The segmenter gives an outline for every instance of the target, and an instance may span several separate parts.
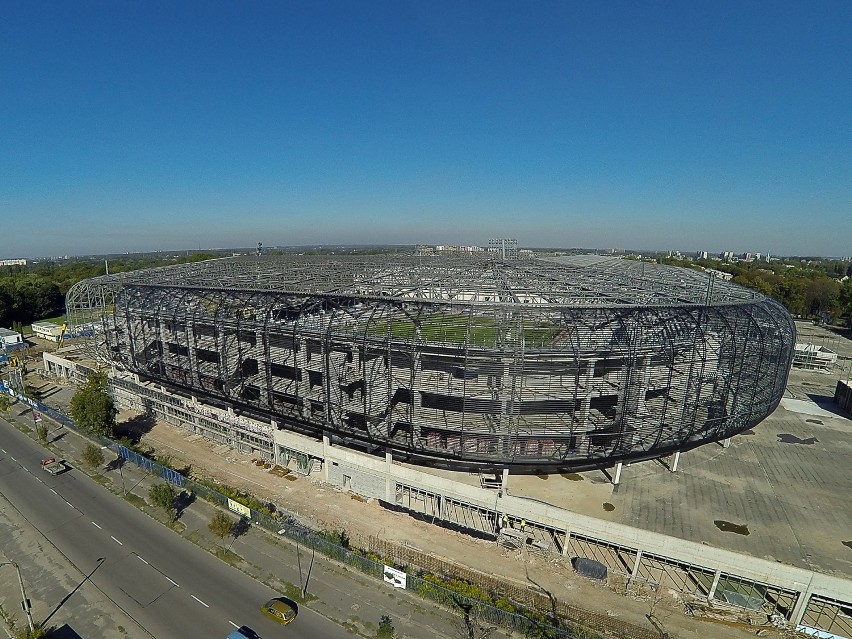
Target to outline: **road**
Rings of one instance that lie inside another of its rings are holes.
[[[54,477],[40,469],[40,460],[46,455],[43,448],[0,418],[0,493],[54,546],[101,591],[157,639],[197,637],[224,638],[237,625],[249,626],[265,639],[279,636],[339,638],[351,636],[348,632],[304,606],[295,621],[285,629],[264,617],[258,607],[276,593],[177,535],[103,488],[83,473],[73,469]]]

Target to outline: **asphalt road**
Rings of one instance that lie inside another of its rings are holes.
[[[99,589],[157,639],[209,638],[224,637],[236,626],[247,625],[265,639],[276,637],[322,637],[331,639],[351,636],[347,631],[307,608],[303,608],[294,622],[285,628],[265,618],[259,611],[259,606],[276,593],[172,532],[108,491],[84,474],[72,469],[55,477],[40,469],[40,461],[45,455],[44,449],[0,418],[0,491],[27,520]]]

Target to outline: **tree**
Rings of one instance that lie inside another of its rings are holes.
[[[101,466],[104,462],[104,455],[101,448],[89,442],[84,448],[82,454],[82,461],[92,470],[94,470]]]
[[[232,519],[222,512],[217,510],[208,524],[208,528],[212,534],[219,538],[222,543],[225,537],[232,533],[234,526],[234,522]]]
[[[35,432],[39,442],[43,444],[47,442],[49,431],[48,427],[43,421],[36,424]]]
[[[382,615],[376,633],[376,639],[394,639],[396,636],[394,627],[391,618],[387,615]]]
[[[177,517],[176,501],[178,495],[174,486],[169,483],[160,483],[152,486],[149,490],[149,500],[156,506],[164,510],[171,522],[175,521]]]
[[[109,437],[113,437],[117,411],[113,400],[108,391],[108,381],[106,373],[101,371],[94,371],[88,374],[87,380],[77,391],[71,399],[71,415],[79,428],[86,432]]]
[[[12,401],[10,397],[4,393],[0,395],[0,411],[9,411],[12,404]]]

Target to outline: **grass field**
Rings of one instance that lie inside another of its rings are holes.
[[[496,345],[498,338],[498,324],[494,318],[478,316],[471,317],[466,315],[434,315],[424,319],[420,326],[420,337],[427,342],[438,343],[463,344],[467,341],[470,345],[486,347]],[[524,324],[523,335],[526,348],[549,346],[561,329],[553,325],[530,322]],[[390,322],[390,333],[395,339],[410,340],[415,337],[415,321],[397,319]],[[384,336],[387,331],[387,324],[379,323],[370,326],[368,334]],[[517,336],[509,335],[509,339],[513,341]]]

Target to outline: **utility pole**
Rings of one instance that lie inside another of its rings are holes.
[[[34,624],[30,610],[31,605],[26,595],[25,588],[20,569],[17,563],[13,562],[0,562],[0,566],[11,565],[15,567],[18,576],[22,599],[22,607],[27,617],[29,628],[31,632],[34,632]]]

